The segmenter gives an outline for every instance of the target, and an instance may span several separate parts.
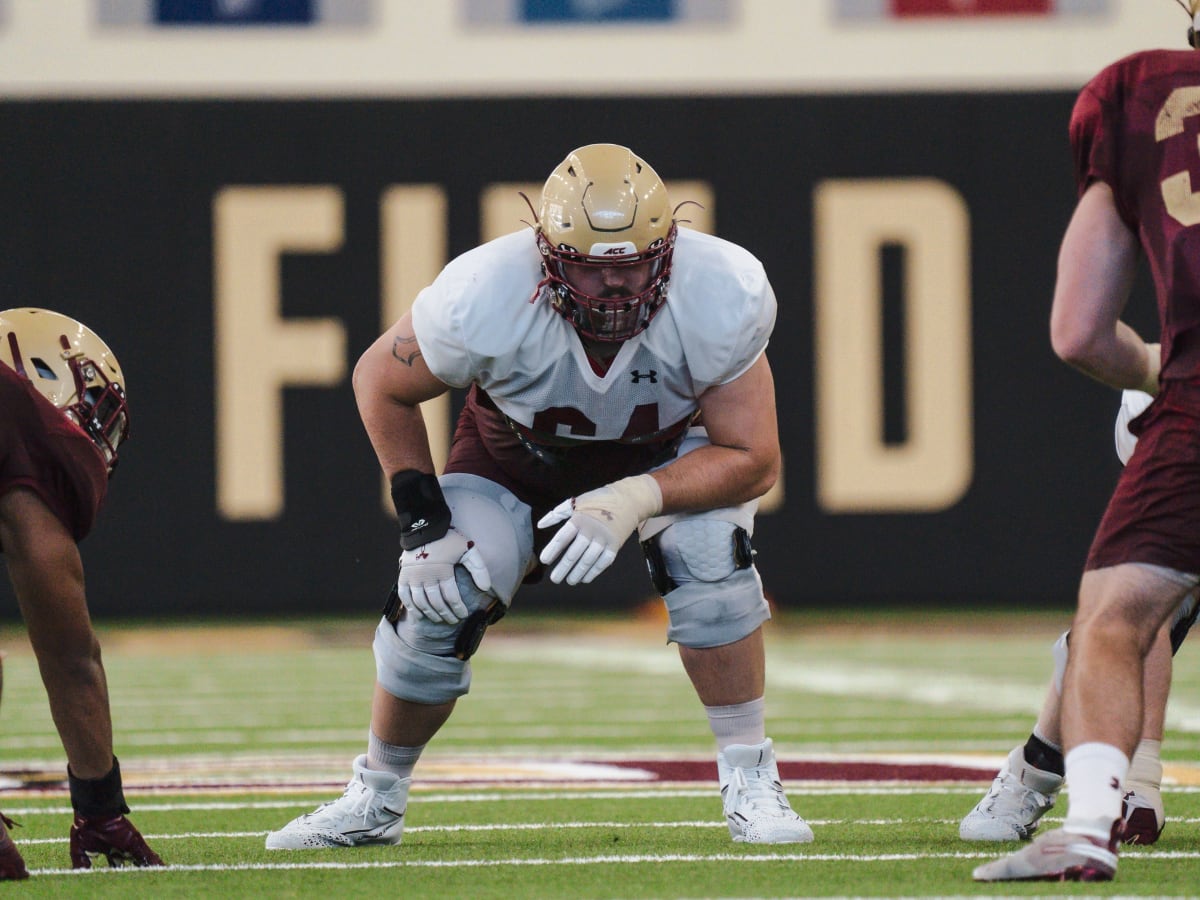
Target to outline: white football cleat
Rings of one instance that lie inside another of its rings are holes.
[[[1064,783],[1063,776],[1037,769],[1026,762],[1022,745],[1011,751],[1005,764],[995,778],[988,792],[975,807],[960,823],[960,836],[963,840],[980,841],[1026,840],[1032,837],[1042,816],[1054,806],[1055,800]]]
[[[411,778],[401,778],[395,774],[366,769],[366,755],[360,755],[353,762],[354,775],[341,798],[324,804],[312,812],[296,818],[279,830],[268,834],[265,849],[274,850],[321,849],[370,845],[393,845],[401,843],[407,799]]]
[[[1116,835],[1121,824],[1114,822],[1111,838],[1107,841],[1058,829],[1040,835],[1029,845],[1010,855],[977,867],[972,873],[975,881],[1111,881],[1115,874],[1117,865],[1117,849]]]
[[[792,810],[782,788],[770,738],[758,745],[730,745],[718,754],[718,771],[724,810],[731,835],[735,842],[762,843],[806,843],[814,841],[814,834],[806,822]]]

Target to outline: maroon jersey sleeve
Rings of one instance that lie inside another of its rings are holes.
[[[1089,83],[1079,94],[1074,106],[1069,127],[1070,142],[1073,154],[1075,177],[1078,194],[1082,195],[1088,186],[1095,180],[1109,181],[1111,176],[1112,158],[1104,121],[1104,106],[1096,91],[1097,79]]]
[[[1136,217],[1126,205],[1120,188],[1123,130],[1122,126],[1123,72],[1122,63],[1117,63],[1103,70],[1083,88],[1076,101],[1069,124],[1069,134],[1073,157],[1077,193],[1080,198],[1093,182],[1101,181],[1113,189],[1119,213],[1127,226],[1136,231]]]
[[[1200,379],[1200,94],[1200,52],[1193,50],[1152,50],[1133,54],[1106,67],[1084,87],[1075,105],[1069,128],[1079,194],[1099,180],[1111,187],[1117,211],[1139,242],[1154,281],[1161,331],[1164,379]]]
[[[107,469],[99,451],[85,433],[8,366],[0,365],[0,495],[17,488],[29,489],[39,496],[78,542],[90,532],[105,496],[108,482]]]

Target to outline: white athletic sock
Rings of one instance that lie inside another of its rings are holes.
[[[1064,830],[1108,841],[1113,822],[1120,818],[1124,781],[1129,768],[1129,760],[1122,751],[1113,745],[1097,742],[1091,742],[1077,746],[1066,754],[1065,763],[1069,802]]]
[[[721,706],[704,706],[711,730],[717,742],[719,751],[732,744],[755,745],[765,742],[765,699],[761,697],[755,700],[733,705]]]
[[[371,731],[369,735],[369,743],[367,757],[367,768],[376,771],[386,771],[404,778],[411,776],[414,768],[425,746],[411,747],[400,747],[384,742]]]

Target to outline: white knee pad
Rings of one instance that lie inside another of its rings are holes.
[[[434,623],[404,611],[396,624],[383,617],[377,627],[373,647],[378,682],[390,695],[413,702],[434,705],[454,700],[468,692],[471,678],[470,663],[453,655],[457,627]],[[426,630],[433,632],[426,637]]]
[[[490,592],[480,591],[463,567],[456,567],[455,578],[462,600],[472,614],[482,615],[498,601],[508,607],[532,560],[533,538],[529,507],[501,486],[475,475],[455,473],[439,478],[455,527],[474,543],[484,559],[493,583]],[[441,704],[468,693],[472,673],[468,659],[486,624],[471,616],[456,625],[438,624],[404,609],[394,623],[385,618],[379,624],[373,645],[378,681],[391,695],[417,703]],[[464,640],[471,648],[464,653]]]
[[[669,615],[668,640],[693,648],[721,646],[745,638],[771,617],[760,579],[754,567],[747,533],[731,522],[705,515],[678,519],[643,545],[655,584],[663,595]]]
[[[735,506],[707,510],[702,514],[704,519],[720,519],[732,523],[741,528],[751,537],[754,532],[754,520],[759,502],[757,498]],[[674,523],[697,518],[697,513],[689,512],[653,517],[639,524],[638,531],[639,539],[644,542],[650,540]],[[694,450],[711,445],[704,427],[691,427],[688,431],[676,454],[675,460]],[[668,465],[669,461],[656,468]]]

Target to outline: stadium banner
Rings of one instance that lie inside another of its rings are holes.
[[[632,25],[683,23],[728,23],[734,19],[739,0],[462,0],[465,21],[472,24],[563,25],[619,24]]]
[[[321,25],[367,25],[374,21],[374,0],[96,0],[96,21],[103,26],[153,25],[158,26],[298,26]]]
[[[127,377],[133,428],[97,529],[82,545],[96,615],[376,613],[395,574],[399,547],[375,457],[359,421],[349,378],[358,357],[451,257],[531,219],[518,190],[535,196],[548,172],[576,145],[604,140],[631,145],[667,178],[674,202],[699,201],[684,217],[752,250],[765,264],[779,300],[778,324],[767,352],[775,375],[784,463],[783,485],[765,501],[753,541],[765,586],[780,608],[909,604],[1070,606],[1088,542],[1119,470],[1112,439],[1119,395],[1068,369],[1050,351],[1048,317],[1058,243],[1075,201],[1066,131],[1073,94],[1001,93],[449,100],[143,101],[0,101],[6,165],[0,168],[0,285],[6,306],[46,306],[80,318],[113,346]],[[612,570],[589,586],[530,586],[517,605],[563,609],[633,606],[653,596],[635,540],[629,542]],[[461,393],[424,411],[436,455],[443,455]],[[1153,300],[1144,283],[1130,307],[1142,334],[1154,336]],[[6,592],[2,614],[17,614]]]
[[[1108,14],[1111,0],[835,0],[837,12],[842,18],[967,18],[983,16],[1048,16],[1084,14],[1089,15]]]

